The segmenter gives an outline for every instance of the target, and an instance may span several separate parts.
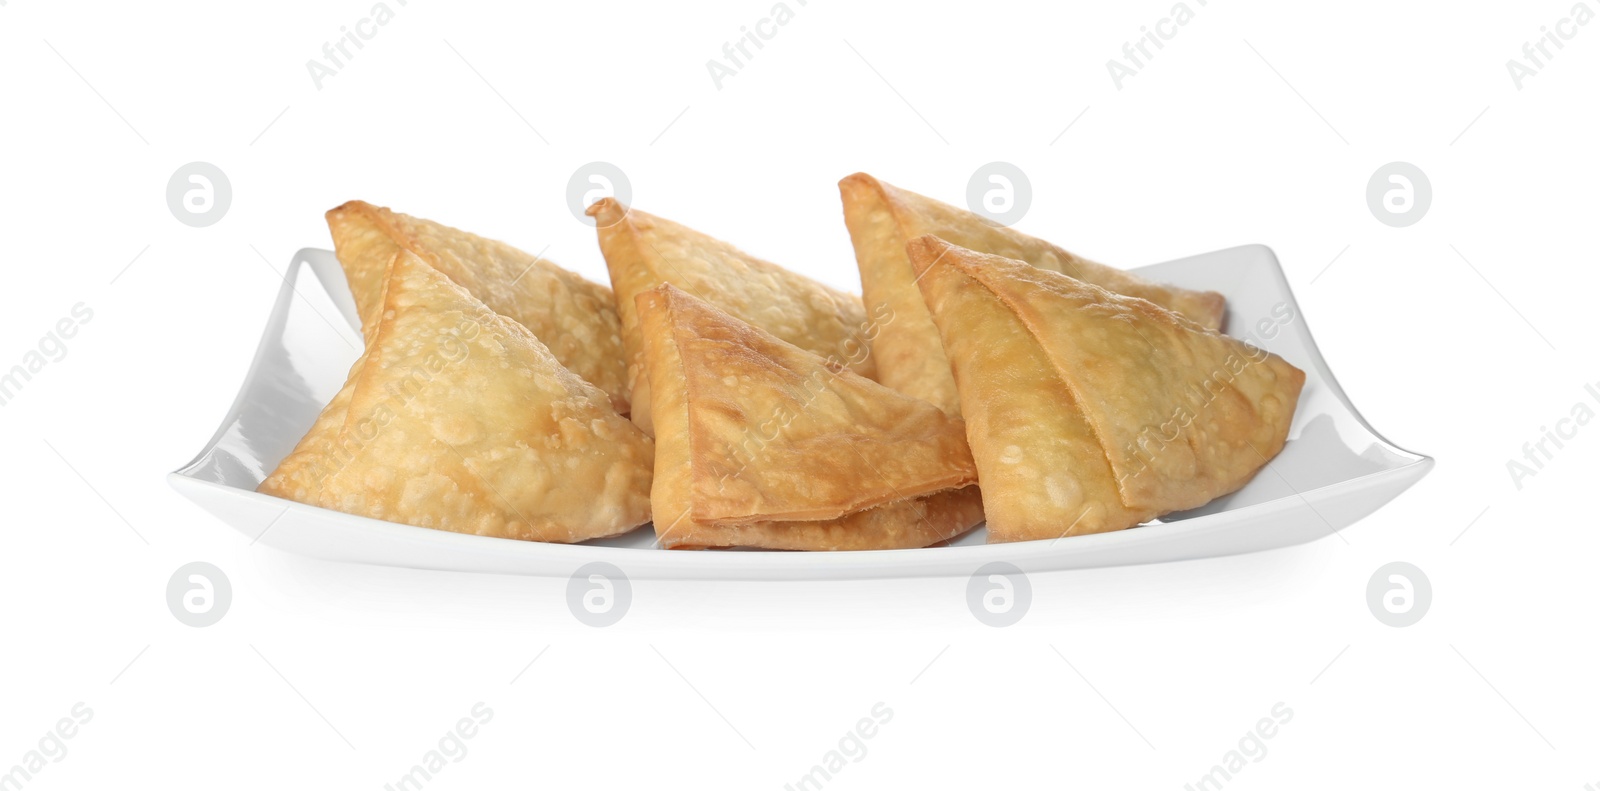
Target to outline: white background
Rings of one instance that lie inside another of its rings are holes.
[[[79,301],[95,316],[0,414],[0,608],[0,770],[19,760],[80,700],[95,716],[26,788],[380,788],[399,779],[479,700],[496,714],[428,789],[544,786],[781,788],[795,782],[880,700],[895,716],[828,788],[1065,786],[1180,789],[1197,780],[1280,700],[1295,716],[1227,788],[1453,787],[1578,789],[1600,781],[1594,493],[1600,427],[1587,427],[1518,491],[1505,466],[1599,382],[1594,307],[1600,23],[1590,23],[1518,90],[1504,64],[1572,9],[1571,2],[1287,4],[1212,0],[1119,92],[1104,64],[1171,11],[1171,2],[881,6],[813,0],[718,91],[704,64],[771,10],[767,0],[702,3],[410,3],[318,91],[304,64],[372,9],[368,0],[258,4],[4,1],[0,6],[0,229],[0,367],[15,365]],[[616,163],[631,176],[635,204],[842,287],[858,288],[834,181],[857,169],[958,204],[977,165],[1005,159],[1031,175],[1035,201],[1019,227],[1106,262],[1137,265],[1255,241],[1275,248],[1330,365],[1369,421],[1396,443],[1440,460],[1428,479],[1336,540],[1242,558],[1033,576],[1033,609],[1010,629],[984,627],[966,610],[963,579],[788,584],[635,582],[633,610],[613,628],[585,628],[566,610],[565,581],[434,573],[313,562],[249,543],[169,490],[162,477],[197,451],[231,401],[293,250],[328,244],[322,211],[356,197],[502,238],[605,282],[594,234],[565,209],[566,178],[591,159]],[[167,577],[192,559],[218,564],[234,584],[232,611],[209,629],[182,626],[165,607]],[[1399,230],[1377,223],[1364,200],[1368,176],[1395,159],[1415,163],[1431,177],[1434,204],[1421,223]],[[1435,588],[1431,612],[1409,629],[1380,625],[1364,603],[1368,577],[1394,559],[1418,564]],[[164,200],[168,176],[195,159],[225,170],[235,197],[223,221],[199,230],[176,222]]]

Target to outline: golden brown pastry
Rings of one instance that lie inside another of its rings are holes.
[[[364,334],[370,339],[382,305],[384,274],[394,254],[402,248],[414,253],[498,313],[524,325],[543,342],[562,365],[609,394],[614,408],[624,415],[630,410],[622,377],[625,369],[620,323],[610,289],[504,243],[356,200],[326,212],[336,251],[357,304]]]
[[[961,422],[928,404],[906,397],[737,319],[671,285],[665,283],[636,297],[657,437],[656,477],[651,497],[659,543],[668,548],[741,547],[813,550],[920,548],[959,535],[982,521],[982,506]]]
[[[951,414],[959,414],[959,401],[947,358],[915,282],[915,277],[906,255],[906,243],[928,233],[975,251],[1009,257],[1129,296],[1140,297],[1183,314],[1209,329],[1219,329],[1224,315],[1224,297],[1214,292],[1197,292],[1149,281],[1130,273],[1084,259],[1050,243],[994,223],[981,216],[893,186],[860,172],[839,182],[845,215],[861,274],[865,304],[870,314],[892,316],[892,320],[881,321],[870,341],[878,369],[877,380],[894,389],[935,404]]]
[[[410,251],[400,250],[392,258],[376,323],[366,352],[353,368],[347,382],[292,453],[258,487],[261,492],[348,513],[441,530],[527,540],[571,542],[619,534],[648,522],[653,442],[613,409],[605,393],[561,366],[551,352],[521,324],[498,315]]]
[[[1146,300],[1124,296],[1027,263],[963,249],[931,235],[910,242],[908,257],[950,359],[983,491],[991,542],[1040,539],[1126,528],[1168,512],[1196,507],[1242,486],[1284,446],[1305,374],[1279,357],[1209,329]]]
[[[631,416],[647,433],[651,431],[649,380],[643,369],[643,345],[634,300],[637,295],[664,283],[672,284],[789,343],[832,360],[870,379],[876,375],[866,336],[868,319],[859,298],[742,252],[732,245],[678,224],[625,206],[607,197],[590,206],[587,213],[595,218],[601,247],[615,291],[627,357],[626,376],[630,400],[641,405]]]

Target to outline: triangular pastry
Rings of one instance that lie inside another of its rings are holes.
[[[393,256],[374,333],[348,380],[297,447],[259,487],[261,492],[344,512],[435,529],[527,540],[573,542],[625,532],[648,521],[653,442],[616,411],[605,393],[566,369],[522,324],[498,315],[409,250]]]
[[[909,259],[951,362],[984,495],[990,541],[1026,540],[1121,529],[1169,512],[1196,507],[1240,487],[1283,448],[1306,375],[1275,355],[1204,327],[1146,300],[1125,296],[1022,262],[967,250],[926,235],[908,245]]]
[[[840,364],[869,379],[876,375],[867,340],[871,330],[861,299],[748,254],[727,243],[681,225],[622,205],[610,197],[589,206],[588,214],[596,219],[599,240],[616,295],[627,359],[626,375],[630,400],[641,405],[631,413],[635,422],[650,433],[649,380],[643,369],[643,341],[634,304],[636,295],[667,282],[789,343]]]
[[[741,547],[820,550],[923,547],[959,535],[982,521],[982,505],[961,421],[929,405],[893,391],[744,322],[671,285],[664,284],[637,296],[657,439],[656,474],[652,502],[659,542],[668,548]]]
[[[932,403],[953,414],[959,413],[959,402],[949,363],[915,283],[915,275],[906,256],[906,243],[929,233],[968,249],[1018,260],[1129,296],[1140,297],[1183,314],[1209,329],[1220,329],[1224,315],[1224,297],[1214,292],[1198,292],[1148,281],[1130,273],[1084,259],[1050,243],[997,224],[977,214],[886,184],[865,173],[856,173],[839,182],[845,217],[860,269],[865,304],[875,316],[880,312],[894,318],[880,322],[870,342],[878,370],[877,380],[897,390]]]
[[[327,222],[358,309],[364,334],[369,340],[381,316],[384,276],[390,260],[399,249],[410,250],[494,311],[524,325],[541,340],[562,365],[608,393],[617,412],[627,414],[629,406],[623,384],[624,364],[620,323],[610,289],[507,244],[359,201],[352,201],[327,212]]]

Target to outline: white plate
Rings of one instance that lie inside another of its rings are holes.
[[[946,546],[926,549],[819,553],[748,551],[672,551],[652,549],[653,532],[647,526],[622,537],[576,545],[543,544],[436,531],[344,514],[260,494],[253,489],[290,451],[343,382],[362,345],[354,303],[336,259],[330,251],[307,249],[296,254],[243,387],[217,433],[194,460],[168,477],[174,488],[255,542],[311,557],[426,569],[565,576],[590,561],[609,561],[635,578],[748,579],[833,579],[972,574],[982,564],[1002,559],[1028,572],[1160,562],[1247,553],[1319,540],[1376,510],[1428,473],[1433,459],[1392,446],[1368,425],[1349,402],[1319,354],[1272,250],[1260,245],[1239,247],[1138,269],[1139,274],[1158,281],[1224,293],[1228,301],[1227,329],[1305,369],[1307,379],[1285,449],[1243,489],[1203,506],[1129,531],[987,546],[983,527]],[[308,266],[322,287],[295,285]],[[1277,329],[1270,334],[1249,335],[1261,325]]]

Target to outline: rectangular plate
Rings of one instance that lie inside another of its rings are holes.
[[[345,380],[362,344],[355,306],[339,264],[331,251],[306,249],[295,255],[242,390],[213,438],[193,461],[168,476],[172,487],[256,542],[311,557],[403,567],[565,577],[587,562],[608,560],[635,578],[734,579],[837,579],[917,576],[967,576],[984,563],[1002,559],[1028,572],[1137,564],[1239,554],[1309,542],[1328,535],[1369,514],[1420,479],[1433,465],[1431,458],[1400,449],[1383,439],[1358,415],[1322,359],[1272,250],[1253,244],[1136,269],[1144,277],[1193,289],[1220,291],[1228,299],[1228,332],[1277,354],[1306,371],[1307,379],[1285,449],[1243,488],[1201,507],[1126,531],[988,546],[982,526],[946,546],[922,549],[847,552],[673,551],[655,549],[649,526],[620,537],[574,545],[544,544],[431,530],[340,513],[256,493],[254,488],[292,449]],[[306,268],[321,285],[295,287]]]

